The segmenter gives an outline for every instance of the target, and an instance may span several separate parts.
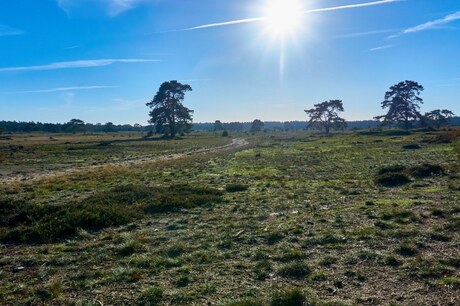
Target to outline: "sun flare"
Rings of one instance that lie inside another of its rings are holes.
[[[288,34],[293,34],[300,26],[300,20],[302,16],[302,7],[299,0],[269,0],[266,7],[266,20],[267,30],[271,35],[278,36],[284,36]]]

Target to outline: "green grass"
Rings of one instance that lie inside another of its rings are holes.
[[[191,151],[231,141],[221,137],[220,133],[201,134],[183,140],[138,142],[118,142],[102,137],[80,135],[48,143],[49,139],[21,138],[13,141],[28,143],[24,147],[34,147],[34,153],[15,152],[18,162],[8,158],[7,170],[38,171],[48,163],[61,170],[60,162],[79,166],[105,160],[137,158],[149,155],[166,156],[179,152],[192,152],[179,158],[128,165],[111,165],[33,180],[18,181],[0,185],[0,237],[15,237],[0,247],[0,305],[33,304],[106,305],[228,305],[269,305],[275,301],[284,305],[354,305],[358,304],[405,305],[447,304],[458,297],[460,220],[459,169],[460,145],[449,135],[450,143],[437,141],[447,132],[427,132],[340,134],[324,137],[298,132],[231,136],[246,138],[251,144],[245,147],[198,153]],[[385,173],[404,173],[411,181],[407,184],[390,188],[374,183],[374,178]],[[226,188],[236,183],[248,188],[237,192]],[[421,144],[419,150],[407,150],[402,147],[408,144]],[[425,170],[426,165],[442,167],[442,171]],[[96,146],[103,141],[110,141],[110,145]],[[128,140],[120,135],[114,139]]]

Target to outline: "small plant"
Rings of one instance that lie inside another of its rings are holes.
[[[392,267],[397,267],[401,265],[401,262],[394,256],[390,255],[385,258],[385,264]]]
[[[254,268],[255,279],[261,281],[262,281],[268,278],[269,274],[272,270],[272,266],[270,262],[267,260],[262,260],[257,262]]]
[[[163,298],[164,291],[162,288],[158,287],[151,287],[143,292],[138,302],[139,305],[150,306],[159,305],[161,301]]]
[[[278,273],[280,275],[287,278],[300,279],[304,278],[309,275],[310,275],[311,271],[310,267],[303,261],[295,261],[284,265],[279,268]]]
[[[286,290],[282,291],[279,291],[274,293],[271,299],[270,306],[304,306],[311,305],[307,300],[306,296],[302,291],[302,290],[298,288],[295,288]]]
[[[407,257],[411,257],[417,255],[418,251],[415,246],[412,245],[407,243],[402,243],[396,248],[396,252],[401,255]]]
[[[404,145],[403,148],[405,150],[416,150],[421,149],[421,146],[417,144],[407,144],[409,145]]]
[[[229,137],[229,135],[228,131],[224,131],[223,130],[222,137]]]
[[[319,263],[320,265],[325,267],[329,267],[336,263],[337,263],[337,258],[332,256],[326,256],[320,260]]]
[[[232,193],[240,192],[248,190],[248,186],[247,185],[235,183],[236,184],[231,184],[227,185],[225,189],[226,189],[227,192]]]

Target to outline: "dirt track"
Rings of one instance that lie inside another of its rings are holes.
[[[239,148],[248,145],[249,143],[246,139],[238,138],[234,138],[231,143],[217,147],[205,148],[174,154],[150,157],[144,157],[113,162],[94,165],[85,166],[70,168],[64,170],[48,171],[16,175],[3,178],[0,179],[0,183],[7,184],[19,181],[23,181],[38,180],[55,176],[66,175],[81,171],[100,168],[108,166],[128,166],[161,161],[178,159],[196,154],[214,152],[234,148]]]

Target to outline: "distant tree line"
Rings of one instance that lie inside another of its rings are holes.
[[[153,127],[149,126],[142,126],[139,124],[129,125],[131,124],[116,125],[110,122],[104,124],[98,123],[94,124],[85,122],[79,119],[73,119],[66,123],[52,123],[32,122],[10,121],[0,121],[0,132],[27,132],[25,133],[34,132],[59,133],[91,133],[114,132],[124,132],[147,131]]]

